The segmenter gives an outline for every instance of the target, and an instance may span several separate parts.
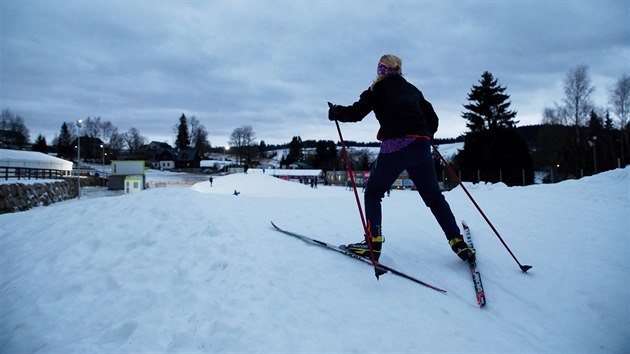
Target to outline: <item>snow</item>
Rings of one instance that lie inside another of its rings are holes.
[[[464,142],[456,142],[458,143],[453,143],[437,145],[437,147],[439,151],[446,160],[451,161],[452,161],[454,157],[458,154],[460,150],[463,150],[464,146]]]
[[[377,281],[368,265],[273,231],[269,221],[274,220],[279,226],[336,244],[360,241],[362,233],[354,196],[342,187],[306,186],[255,173],[215,177],[212,188],[207,180],[187,187],[152,188],[136,194],[76,199],[19,213],[0,215],[0,353],[214,352],[353,353],[367,352],[624,353],[630,351],[630,234],[628,216],[630,212],[629,167],[557,184],[510,187],[500,184],[465,185],[519,260],[534,267],[524,275],[460,188],[444,193],[458,219],[465,219],[471,227],[488,303],[484,309],[478,308],[468,267],[453,254],[428,209],[414,191],[395,191],[383,200],[385,241],[381,262],[449,291],[445,295],[387,273]]]

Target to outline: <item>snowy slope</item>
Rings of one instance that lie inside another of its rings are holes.
[[[466,185],[522,263],[534,265],[529,274],[523,274],[459,188],[445,194],[458,219],[465,219],[471,226],[488,301],[486,309],[477,308],[468,267],[451,252],[439,228],[414,191],[396,191],[384,199],[384,230],[386,240],[381,261],[449,291],[444,295],[389,274],[376,281],[370,266],[274,232],[268,221],[273,220],[283,227],[339,244],[362,239],[360,222],[353,195],[341,187],[321,187],[317,189],[259,174],[241,174],[216,178],[212,189],[206,181],[190,187],[156,188],[132,195],[74,200],[19,213],[0,215],[0,353],[221,352],[500,352],[623,353],[630,349],[629,168],[558,184],[508,188],[504,185]]]

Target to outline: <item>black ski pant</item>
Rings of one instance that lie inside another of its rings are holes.
[[[432,156],[430,140],[425,139],[418,139],[399,151],[391,153],[380,153],[372,169],[365,192],[364,198],[366,213],[366,219],[370,226],[370,232],[374,238],[381,234],[382,217],[381,202],[384,195],[391,187],[402,171],[406,170],[417,189],[426,206],[430,208],[436,220],[442,229],[447,239],[451,239],[460,236],[460,231],[449,205],[442,194],[439,188]]]

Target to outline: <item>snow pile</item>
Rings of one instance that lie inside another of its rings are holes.
[[[193,186],[193,190],[204,193],[223,195],[229,194],[233,195],[235,190],[241,195],[251,197],[267,197],[290,198],[314,198],[330,196],[331,189],[320,186],[316,189],[312,188],[308,185],[295,182],[288,182],[265,173],[260,172],[256,173],[248,172],[247,174],[243,173],[230,175],[218,178],[214,178],[212,187],[207,183],[199,183]],[[318,188],[323,188],[322,192]]]
[[[186,188],[157,188],[130,195],[73,200],[20,213],[0,215],[0,353],[221,352],[503,352],[622,353],[630,348],[629,168],[558,184],[508,188],[500,185],[466,185],[520,261],[534,268],[524,275],[459,188],[445,194],[457,218],[466,220],[471,227],[488,302],[484,310],[477,307],[468,267],[452,253],[431,214],[414,191],[396,191],[384,199],[384,229],[386,240],[381,261],[449,291],[444,295],[390,274],[376,281],[370,266],[275,232],[268,222],[272,219],[282,227],[338,244],[361,240],[362,232],[353,194],[342,187],[309,187],[263,175],[241,174],[215,178],[212,188],[207,180]]]

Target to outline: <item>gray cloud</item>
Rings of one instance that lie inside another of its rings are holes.
[[[386,52],[402,56],[404,74],[424,92],[442,119],[438,137],[455,137],[465,131],[465,122],[459,117],[468,92],[487,69],[507,88],[521,124],[538,124],[543,108],[562,98],[561,83],[567,71],[578,64],[588,64],[596,88],[595,104],[605,106],[607,88],[627,69],[630,57],[628,1],[485,2],[246,2],[125,2],[7,1],[0,3],[0,31],[1,78],[0,105],[23,116],[33,135],[44,133],[51,142],[63,122],[91,116],[109,120],[124,131],[134,126],[151,140],[174,140],[172,129],[181,113],[197,117],[208,129],[212,145],[223,145],[234,128],[251,124],[259,138],[269,143],[284,143],[299,134],[303,139],[337,139],[335,126],[326,120],[326,101],[350,105],[373,80],[377,58]],[[367,117],[362,123],[343,126],[345,139],[373,141],[377,127],[375,120]]]

